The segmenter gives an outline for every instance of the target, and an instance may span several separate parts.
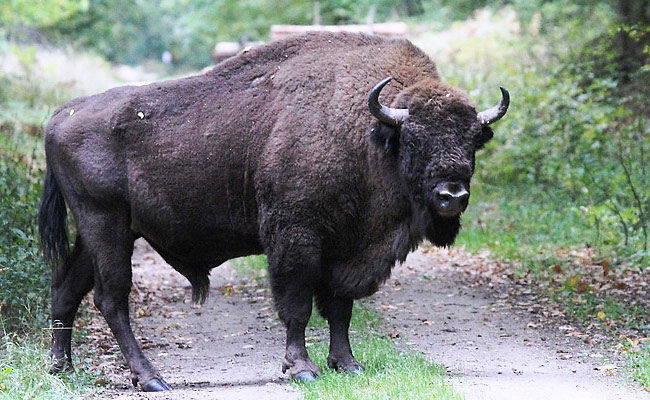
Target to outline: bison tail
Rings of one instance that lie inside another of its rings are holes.
[[[51,169],[48,165],[46,172],[42,198],[39,211],[38,222],[40,238],[40,247],[46,262],[55,271],[63,267],[68,257],[69,251],[69,242],[67,234],[67,211],[65,201]]]

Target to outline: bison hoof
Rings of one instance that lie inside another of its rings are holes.
[[[316,381],[316,375],[311,371],[302,371],[298,373],[292,378],[297,382],[312,382]]]
[[[154,379],[149,380],[147,383],[142,385],[142,390],[145,392],[156,392],[167,391],[172,389],[170,385],[166,383],[163,379],[154,378]]]
[[[365,372],[365,368],[358,362],[355,359],[349,360],[346,364],[337,362],[334,358],[328,356],[328,367],[334,369],[339,372],[349,373],[357,375]]]
[[[352,364],[352,365],[341,368],[340,367],[340,371],[351,374],[358,375],[365,373],[365,369],[362,365],[358,364]]]
[[[66,373],[72,373],[74,372],[74,368],[72,364],[66,360],[64,359],[60,359],[62,360],[57,360],[55,364],[50,368],[49,373],[55,375]]]

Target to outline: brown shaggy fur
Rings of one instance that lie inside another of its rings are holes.
[[[344,33],[313,33],[259,47],[224,62],[203,75],[139,87],[124,87],[69,102],[54,114],[45,132],[49,175],[56,184],[78,224],[78,242],[87,247],[86,257],[68,256],[48,221],[57,190],[45,197],[41,219],[44,247],[52,260],[67,260],[53,282],[53,318],[69,320],[70,306],[59,305],[58,298],[75,299],[92,287],[104,295],[97,302],[105,316],[110,314],[130,281],[130,266],[119,264],[114,258],[125,260],[135,238],[142,237],[193,284],[195,301],[207,296],[209,270],[231,258],[264,252],[268,255],[271,279],[280,317],[288,327],[306,298],[316,294],[324,314],[328,314],[328,298],[360,298],[372,294],[389,275],[392,268],[426,237],[440,245],[451,244],[459,228],[459,218],[438,218],[429,206],[431,189],[442,180],[454,179],[468,184],[474,169],[474,151],[492,136],[476,119],[476,111],[462,92],[440,81],[434,62],[408,41]],[[394,81],[382,91],[382,103],[410,110],[410,117],[401,129],[380,123],[368,113],[367,99],[370,88],[389,75]],[[66,283],[67,269],[83,275],[81,288],[72,289]],[[159,376],[145,367],[131,367],[140,382]],[[52,352],[60,359],[62,351],[55,345]],[[294,366],[288,351],[288,368]],[[300,286],[309,289],[303,297]],[[76,259],[93,259],[84,264]]]

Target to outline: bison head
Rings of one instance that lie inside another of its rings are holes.
[[[476,150],[482,148],[494,135],[489,125],[504,116],[509,104],[509,93],[501,86],[502,98],[498,105],[487,110],[477,113],[464,94],[452,87],[439,81],[425,81],[403,90],[394,102],[396,109],[385,106],[379,102],[379,95],[382,89],[392,78],[386,78],[374,87],[370,93],[368,102],[370,111],[380,122],[374,130],[371,137],[396,159],[400,175],[414,204],[418,205],[432,220],[425,229],[427,238],[437,245],[447,245],[453,243],[460,226],[460,215],[467,207],[470,194],[470,180],[473,174]]]

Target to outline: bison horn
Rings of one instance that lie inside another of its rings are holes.
[[[506,113],[508,109],[510,101],[510,98],[508,90],[500,86],[502,97],[499,104],[484,111],[479,112],[477,115],[478,120],[480,121],[483,126],[487,126],[497,121],[503,117]]]
[[[380,92],[387,83],[391,81],[392,77],[388,77],[377,84],[370,92],[368,100],[368,106],[371,114],[379,120],[387,124],[395,126],[401,126],[409,114],[408,109],[399,109],[387,107],[380,104],[379,99]]]

